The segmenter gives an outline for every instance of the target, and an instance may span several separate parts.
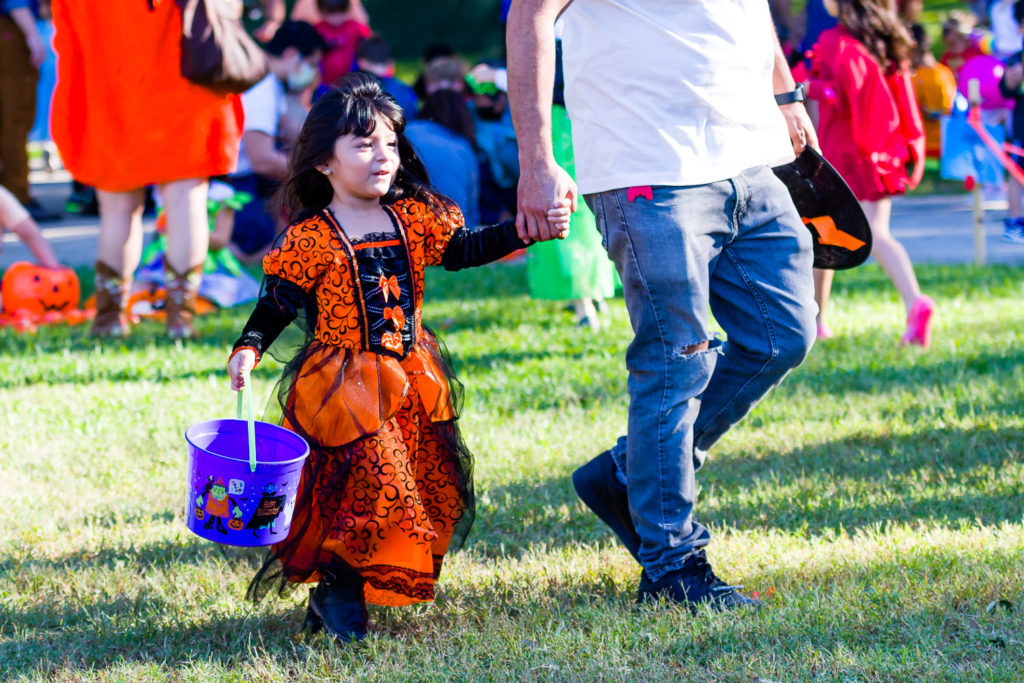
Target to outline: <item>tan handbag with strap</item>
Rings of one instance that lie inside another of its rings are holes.
[[[197,84],[225,93],[242,93],[263,79],[268,72],[267,58],[260,46],[246,32],[241,24],[242,0],[175,0],[182,11],[181,72],[184,77]]]

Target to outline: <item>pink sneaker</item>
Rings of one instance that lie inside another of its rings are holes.
[[[821,340],[829,339],[835,336],[830,327],[824,322],[819,322],[817,326],[817,339]]]
[[[934,300],[930,297],[922,295],[916,298],[912,305],[910,312],[907,318],[907,326],[906,331],[901,340],[902,345],[916,344],[928,349],[930,345],[932,319],[936,306]]]

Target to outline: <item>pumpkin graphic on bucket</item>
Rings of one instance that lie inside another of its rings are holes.
[[[250,381],[246,376],[244,391],[239,396],[239,418],[204,421],[191,426],[184,432],[188,448],[188,473],[186,509],[186,523],[189,529],[201,537],[222,544],[238,546],[266,546],[285,540],[288,534],[302,468],[309,451],[308,445],[301,436],[283,427],[253,420]],[[249,405],[248,421],[240,418],[243,393]]]

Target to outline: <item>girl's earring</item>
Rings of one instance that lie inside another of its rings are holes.
[[[331,169],[329,168],[325,169],[321,172],[326,176],[331,174]]]

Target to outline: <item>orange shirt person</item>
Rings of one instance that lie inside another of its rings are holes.
[[[52,102],[51,132],[67,170],[79,181],[97,188],[100,211],[100,234],[96,266],[96,314],[91,332],[95,337],[126,336],[130,327],[124,311],[131,277],[141,255],[144,187],[157,184],[167,206],[168,235],[167,266],[167,330],[172,339],[194,336],[193,320],[199,279],[209,243],[206,210],[207,178],[233,172],[242,133],[243,110],[238,96],[221,94],[188,81],[180,74],[182,15],[176,0],[110,2],[106,0],[53,0],[54,47],[58,57],[57,83]]]
[[[911,27],[912,34],[916,42],[916,46],[912,53],[912,63],[914,67],[914,88],[923,120],[926,139],[926,157],[931,158],[941,158],[941,117],[947,115],[951,112],[957,89],[956,79],[951,69],[937,61],[931,51],[932,47],[931,39],[920,24],[916,24]]]

